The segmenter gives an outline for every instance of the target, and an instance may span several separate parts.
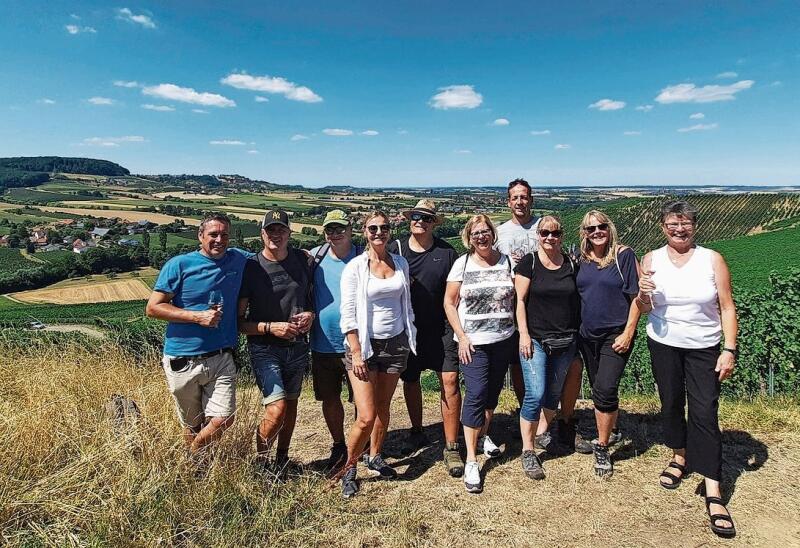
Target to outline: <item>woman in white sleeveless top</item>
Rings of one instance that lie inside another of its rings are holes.
[[[720,383],[732,373],[737,355],[736,341],[738,328],[732,293],[729,269],[721,255],[715,251],[696,245],[697,210],[684,200],[666,203],[661,210],[661,223],[668,245],[648,253],[642,260],[643,275],[639,283],[640,291],[637,298],[645,311],[649,310],[647,333],[653,371],[662,405],[662,416],[665,444],[674,451],[673,457],[660,477],[661,487],[675,490],[691,469],[705,477],[704,488],[711,529],[719,536],[730,537],[735,536],[735,526],[721,497],[720,488],[722,451],[718,415]],[[688,424],[684,414],[688,399]]]

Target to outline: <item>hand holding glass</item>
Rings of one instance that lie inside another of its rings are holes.
[[[216,322],[209,327],[215,328],[217,327],[222,318],[223,306],[224,301],[222,291],[218,289],[212,289],[209,295],[209,300],[208,304],[210,309],[215,310],[219,312],[219,317]]]

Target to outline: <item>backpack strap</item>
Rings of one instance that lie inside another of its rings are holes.
[[[321,246],[320,247],[314,257],[311,267],[312,279],[313,277],[313,273],[330,250],[330,243],[326,243]]]
[[[621,268],[619,262],[619,254],[621,250],[627,249],[627,247],[626,246],[618,245],[615,250],[615,261],[616,267],[621,278],[624,284],[625,278],[621,270]]]

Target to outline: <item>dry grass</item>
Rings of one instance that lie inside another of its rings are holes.
[[[128,222],[136,222],[142,220],[146,220],[158,224],[167,224],[172,222],[176,219],[182,219],[187,226],[198,226],[201,220],[189,218],[173,216],[157,213],[125,210],[121,209],[103,209],[81,208],[54,206],[37,206],[43,211],[65,213],[103,218],[119,218]]]
[[[11,295],[14,299],[24,302],[35,304],[43,303],[62,304],[70,304],[112,302],[147,299],[150,295],[151,291],[145,282],[139,279],[129,278],[130,279],[97,281],[92,283],[73,284],[69,286],[55,288],[54,287],[18,292]]]
[[[281,545],[373,546],[598,545],[722,545],[707,529],[700,498],[692,494],[698,479],[692,478],[675,493],[657,487],[656,478],[668,455],[656,442],[658,432],[653,399],[626,400],[622,429],[633,441],[618,451],[616,473],[610,482],[594,479],[588,457],[576,455],[546,461],[547,481],[533,482],[524,478],[519,469],[519,444],[508,435],[509,416],[500,414],[493,433],[497,441],[511,441],[504,457],[486,466],[486,491],[480,496],[466,494],[460,481],[448,477],[439,460],[441,445],[437,444],[408,459],[393,462],[402,476],[398,482],[363,480],[361,494],[350,501],[341,501],[338,489],[315,471],[331,444],[316,403],[305,393],[291,456],[304,464],[300,473],[283,485],[261,471],[252,460],[252,433],[260,411],[257,390],[243,381],[237,423],[226,435],[208,471],[200,475],[183,454],[172,406],[155,356],[142,357],[147,367],[135,367],[131,358],[110,345],[85,348],[77,344],[69,347],[3,347],[0,387],[0,543],[15,545]],[[721,413],[725,430],[725,470],[732,496],[730,504],[741,533],[732,545],[797,545],[800,508],[796,494],[800,472],[800,415],[794,402],[759,402],[743,404],[726,402]],[[137,400],[144,418],[126,441],[115,436],[102,407],[112,393],[123,393]],[[440,434],[434,398],[427,397],[428,435],[437,440]],[[395,400],[395,429],[406,419],[401,397]],[[402,437],[393,431],[387,443],[391,449]]]

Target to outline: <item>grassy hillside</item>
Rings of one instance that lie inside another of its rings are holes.
[[[730,240],[711,242],[707,246],[720,252],[728,263],[731,271],[734,287],[738,289],[763,287],[768,284],[770,272],[786,273],[791,267],[800,267],[800,253],[797,252],[800,235],[800,227],[788,229],[737,238]]]
[[[98,320],[125,320],[139,318],[143,316],[145,301],[131,301],[99,303],[68,305],[32,304],[16,302],[0,295],[0,327],[19,326],[25,326],[31,321],[37,320],[45,323],[72,324],[91,324]]]

